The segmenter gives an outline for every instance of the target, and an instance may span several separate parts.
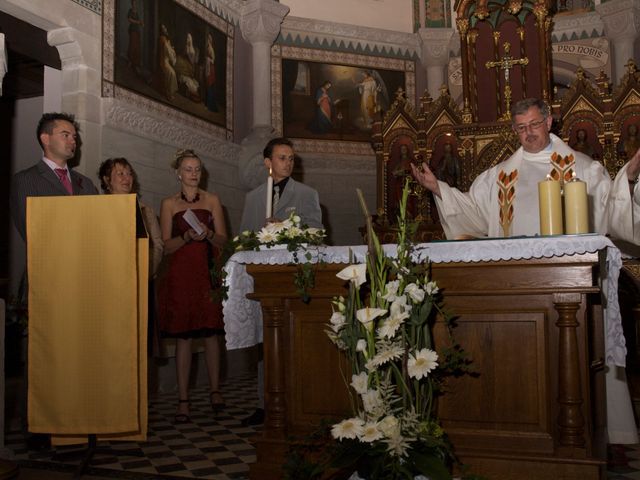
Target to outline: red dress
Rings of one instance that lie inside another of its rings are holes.
[[[187,243],[171,254],[166,274],[159,280],[158,293],[158,307],[159,327],[163,336],[186,338],[201,337],[223,332],[222,301],[214,296],[210,273],[212,256],[219,253],[208,240]],[[190,227],[184,219],[182,210],[174,215],[172,221],[172,237],[182,236]],[[203,209],[192,209],[200,221],[213,230],[213,219],[210,211]]]

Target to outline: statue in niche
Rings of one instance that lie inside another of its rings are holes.
[[[411,166],[414,157],[413,152],[413,145],[406,143],[395,144],[390,155],[388,166],[388,186],[389,212],[393,219],[397,212],[397,206],[401,203],[403,189],[406,179],[409,179],[411,191],[408,201],[407,209],[410,217],[415,217],[417,211],[415,186],[417,185],[412,175]]]
[[[629,123],[627,126],[626,133],[621,139],[619,143],[619,151],[622,156],[627,159],[631,159],[640,146],[640,138],[638,135],[638,129],[637,125],[633,123]]]
[[[576,141],[571,147],[575,150],[585,154],[593,158],[594,154],[594,150],[590,144],[587,131],[581,128],[576,131]]]
[[[461,175],[459,159],[455,153],[453,143],[447,142],[443,146],[443,152],[441,158],[437,163],[436,172],[436,176],[441,180],[453,187],[458,187],[459,185]]]

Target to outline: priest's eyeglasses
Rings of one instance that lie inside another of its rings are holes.
[[[514,125],[514,130],[518,133],[524,133],[528,130],[536,130],[540,128],[545,122],[546,121],[546,117],[540,120],[534,121],[533,121],[527,124],[522,124]]]

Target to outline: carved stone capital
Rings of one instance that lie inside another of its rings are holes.
[[[427,65],[444,65],[448,64],[449,58],[450,44],[455,32],[454,29],[446,28],[421,28],[418,33],[421,41],[421,54],[423,62]]]
[[[635,39],[640,31],[640,0],[613,0],[596,6],[596,10],[600,15],[604,24],[605,35],[614,41],[621,39],[630,38]]]
[[[242,9],[242,15],[240,21],[240,28],[244,39],[252,44],[257,43],[273,43],[276,39],[280,31],[280,26],[285,17],[289,12],[289,7],[273,0],[248,0]]]
[[[48,31],[47,40],[50,45],[57,48],[59,53],[63,70],[72,68],[81,65],[96,69],[100,69],[101,49],[98,37],[90,36],[82,32],[71,27],[63,27]]]

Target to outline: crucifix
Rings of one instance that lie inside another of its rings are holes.
[[[501,118],[507,120],[511,118],[510,111],[511,96],[510,77],[510,70],[516,66],[524,66],[528,65],[529,61],[527,57],[516,59],[510,54],[510,43],[506,41],[503,45],[504,51],[503,57],[498,61],[487,61],[485,65],[487,69],[494,68],[498,68],[504,71],[505,86],[504,93],[506,112]]]

